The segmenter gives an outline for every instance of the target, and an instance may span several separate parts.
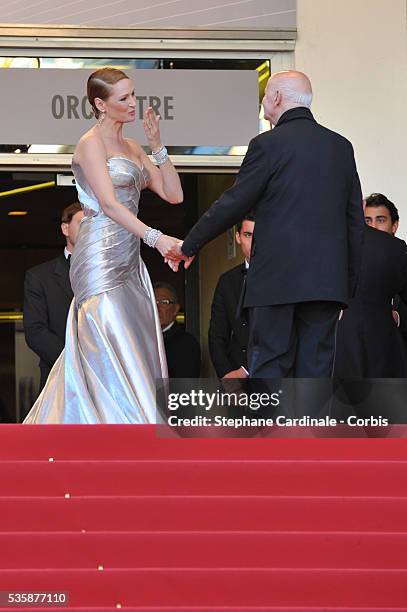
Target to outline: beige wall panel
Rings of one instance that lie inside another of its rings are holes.
[[[364,195],[378,190],[387,195],[399,208],[401,220],[399,236],[407,240],[407,157],[405,149],[407,140],[407,49],[406,0],[297,0],[298,37],[295,56],[296,68],[307,73],[312,80],[314,91],[313,111],[318,121],[348,137],[353,142]]]

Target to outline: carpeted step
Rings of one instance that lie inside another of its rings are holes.
[[[407,599],[407,570],[329,570],[325,569],[305,570],[301,568],[291,569],[191,569],[187,568],[171,569],[146,568],[133,570],[37,570],[0,570],[0,591],[70,592],[70,606],[113,606],[119,603],[123,606],[244,606],[331,606],[400,607],[405,606]]]
[[[142,611],[193,612],[251,612],[263,610],[301,612],[347,612],[407,610],[407,441],[399,439],[230,439],[195,439],[161,438],[152,426],[7,426],[0,427],[0,591],[70,592],[70,606],[63,609],[93,612],[121,609]],[[312,435],[312,432],[287,430],[286,435]],[[14,609],[46,610],[38,606]],[[389,430],[375,432],[387,436]],[[397,434],[407,435],[404,427]]]
[[[180,606],[174,607],[164,606],[118,607],[114,606],[106,607],[97,607],[89,606],[85,607],[77,606],[79,607],[63,606],[63,612],[117,612],[118,609],[122,609],[126,612],[407,612],[407,607],[351,607],[311,606],[302,607],[270,606],[207,606],[203,607],[199,606]],[[33,612],[50,612],[50,607],[35,607],[31,606],[26,608],[22,607],[18,609],[29,610]],[[10,607],[0,607],[0,612],[10,612]],[[56,610],[60,608],[51,608],[51,610]]]
[[[23,462],[9,461],[0,462],[1,495],[6,496],[61,496],[67,493],[71,495],[174,495],[314,495],[327,496],[332,495],[355,496],[396,496],[407,489],[407,461],[343,461],[309,460],[300,462],[291,460],[235,461],[141,460],[135,461],[30,461]]]
[[[0,498],[0,531],[119,531],[146,530],[170,531],[179,530],[211,531],[215,530],[284,531],[326,531],[407,532],[407,497],[383,498],[374,497],[358,498],[333,497],[223,496],[216,497],[206,496],[138,496],[134,497],[56,498]]]
[[[117,612],[118,609],[122,609],[126,612],[407,612],[407,607],[379,607],[349,606],[344,607],[330,606],[303,606],[299,607],[287,606],[208,606],[203,607],[199,606],[177,606],[176,608],[169,606],[143,606],[139,607],[127,606],[118,608],[115,606],[103,607],[83,606],[65,606],[61,609],[65,612]],[[30,606],[29,608],[21,607],[17,609],[38,612],[49,612],[50,608],[39,608]],[[0,612],[10,612],[10,607],[4,608],[0,606]]]
[[[360,569],[404,569],[407,557],[407,533],[362,533],[258,532],[177,532],[173,533],[163,532],[79,533],[66,532],[62,533],[0,533],[0,550],[8,552],[0,556],[0,569],[95,569],[99,567],[108,568],[178,567],[201,568],[227,567],[232,568],[346,568],[350,566]]]
[[[405,440],[396,438],[342,439],[333,437],[325,438],[301,438],[307,433],[298,428],[286,433],[294,438],[249,438],[245,439],[223,438],[214,439],[198,438],[161,438],[155,426],[112,425],[21,425],[4,424],[0,429],[0,459],[10,460],[47,459],[51,456],[57,459],[141,459],[145,458],[168,459],[240,459],[244,457],[254,459],[287,459],[292,460],[317,459],[375,460],[380,459],[384,461],[406,459],[407,455],[407,447]],[[406,436],[407,426],[393,426],[393,435]],[[382,436],[391,435],[391,431],[385,430]]]

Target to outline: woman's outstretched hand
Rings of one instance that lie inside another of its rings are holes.
[[[181,250],[182,241],[176,238],[163,234],[158,238],[155,247],[158,250],[165,260],[172,260],[176,261],[182,259],[184,256]]]
[[[174,272],[177,272],[181,261],[184,261],[184,266],[186,270],[189,267],[195,257],[188,257],[181,252],[182,241],[176,238],[162,234],[159,238],[156,244],[157,249],[163,257],[165,261]]]

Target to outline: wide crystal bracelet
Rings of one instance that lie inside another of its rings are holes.
[[[165,146],[162,146],[158,151],[154,152],[152,152],[152,156],[158,166],[160,166],[164,164],[169,158],[167,150]]]
[[[159,238],[162,234],[163,233],[159,230],[149,227],[145,232],[143,238],[143,242],[149,246],[150,247],[154,248]]]

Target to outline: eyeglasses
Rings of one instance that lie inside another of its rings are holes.
[[[159,305],[168,306],[171,304],[175,304],[176,302],[172,300],[166,299],[158,299],[157,301],[156,299],[156,304]]]

